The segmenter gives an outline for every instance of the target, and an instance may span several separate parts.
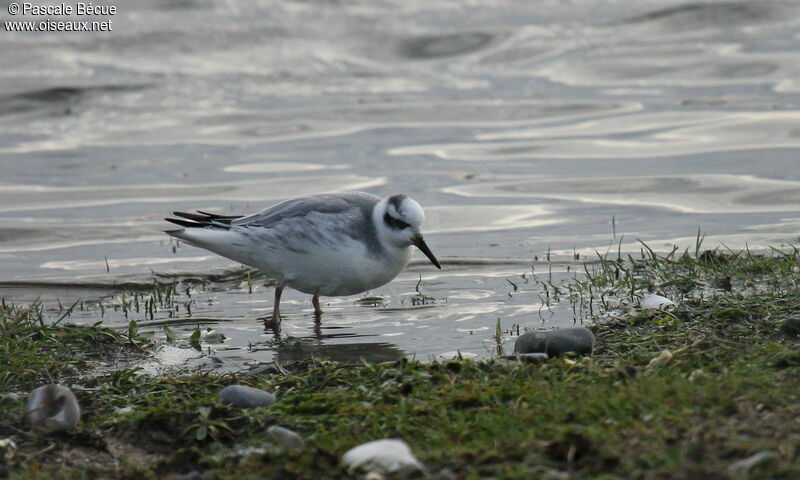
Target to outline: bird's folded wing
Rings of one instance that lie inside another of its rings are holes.
[[[233,220],[231,224],[235,226],[255,226],[270,227],[279,222],[298,217],[306,217],[310,215],[332,215],[343,214],[354,209],[361,210],[368,219],[371,214],[372,208],[380,199],[375,196],[360,192],[349,192],[345,193],[313,195],[285,201],[269,207],[255,214]]]

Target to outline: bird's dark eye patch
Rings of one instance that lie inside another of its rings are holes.
[[[384,216],[384,222],[388,225],[393,229],[400,230],[404,229],[410,226],[408,223],[404,222],[393,217],[387,212]]]

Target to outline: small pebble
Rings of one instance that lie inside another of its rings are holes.
[[[17,444],[10,438],[6,438],[4,439],[0,439],[0,457],[7,462],[11,461],[15,456],[18,450]]]
[[[644,310],[663,310],[674,306],[675,304],[673,301],[666,297],[660,295],[652,294],[648,294],[643,297],[640,301],[640,307]]]
[[[13,403],[17,402],[20,398],[20,395],[14,392],[9,392],[11,393],[7,393],[0,395],[0,403]]]
[[[275,396],[271,393],[257,388],[243,385],[229,385],[220,392],[220,400],[223,404],[241,408],[251,408],[268,406],[274,404],[276,400]]]
[[[792,336],[796,336],[800,335],[800,317],[789,317],[784,320],[782,324],[782,331],[787,335]]]
[[[301,451],[305,448],[305,443],[301,436],[292,430],[279,426],[275,425],[267,428],[267,436],[272,444],[278,447],[290,450]]]
[[[395,473],[403,475],[424,470],[424,467],[412,453],[409,447],[404,441],[397,439],[384,439],[366,443],[355,447],[349,450],[343,455],[342,460],[351,474],[358,469],[364,469],[368,471],[375,471],[381,473]]]
[[[672,353],[668,350],[662,350],[659,355],[650,360],[650,361],[646,367],[646,371],[651,371],[656,370],[668,364],[672,361],[673,357]]]
[[[47,384],[34,390],[29,394],[23,419],[26,424],[34,431],[38,433],[49,433],[68,430],[75,427],[80,419],[81,413],[77,399],[70,389],[63,385]]]
[[[692,371],[688,377],[688,382],[690,383],[694,383],[696,382],[700,379],[706,376],[706,374],[704,370],[701,369],[697,369]]]
[[[562,355],[568,352],[573,352],[577,354],[584,354],[591,353],[595,342],[594,334],[587,328],[583,327],[572,328],[535,332],[529,332],[522,335],[516,340],[514,349],[515,353],[520,354],[545,353],[550,357],[554,357]]]

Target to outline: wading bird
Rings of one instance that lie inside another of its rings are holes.
[[[225,216],[200,211],[196,213],[172,212],[177,218],[164,219],[185,228],[165,231],[171,236],[259,270],[277,280],[273,310],[273,323],[280,323],[280,300],[283,289],[289,287],[311,295],[315,314],[322,314],[318,296],[341,296],[357,294],[383,285],[394,279],[407,264],[412,254],[411,245],[419,248],[438,269],[440,264],[423,239],[420,229],[425,219],[424,211],[416,201],[404,195],[394,195],[384,199],[361,191],[306,196],[281,202],[249,216]]]

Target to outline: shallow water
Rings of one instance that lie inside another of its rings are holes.
[[[581,269],[580,261],[619,243],[624,250],[639,251],[638,238],[658,249],[693,245],[699,227],[706,235],[705,247],[777,246],[796,241],[800,217],[800,6],[797,2],[543,1],[532,7],[516,2],[425,2],[369,1],[210,2],[190,1],[119,2],[112,33],[2,33],[0,55],[0,281],[17,282],[0,288],[1,296],[20,303],[40,298],[53,318],[79,297],[86,301],[69,319],[118,325],[152,320],[142,312],[121,313],[117,282],[151,282],[153,273],[215,274],[238,266],[199,249],[172,244],[162,233],[164,216],[174,210],[200,209],[243,214],[295,195],[357,188],[381,195],[406,192],[427,208],[426,239],[435,253],[448,261],[441,272],[419,260],[395,281],[367,294],[387,300],[380,306],[358,305],[359,296],[328,299],[323,324],[315,326],[307,295],[285,293],[281,335],[263,328],[260,318],[270,309],[272,291],[257,281],[252,293],[241,277],[180,292],[177,302],[191,302],[192,318],[222,318],[209,325],[226,336],[222,343],[205,343],[205,356],[189,362],[207,363],[217,356],[226,369],[269,359],[325,355],[340,359],[492,355],[498,318],[509,349],[516,327],[553,328],[583,321],[569,304],[548,308],[531,273],[562,278]],[[196,329],[197,319],[172,327],[182,339]],[[413,306],[419,276],[421,292],[437,300]],[[564,262],[552,266],[542,261],[547,255]]]

